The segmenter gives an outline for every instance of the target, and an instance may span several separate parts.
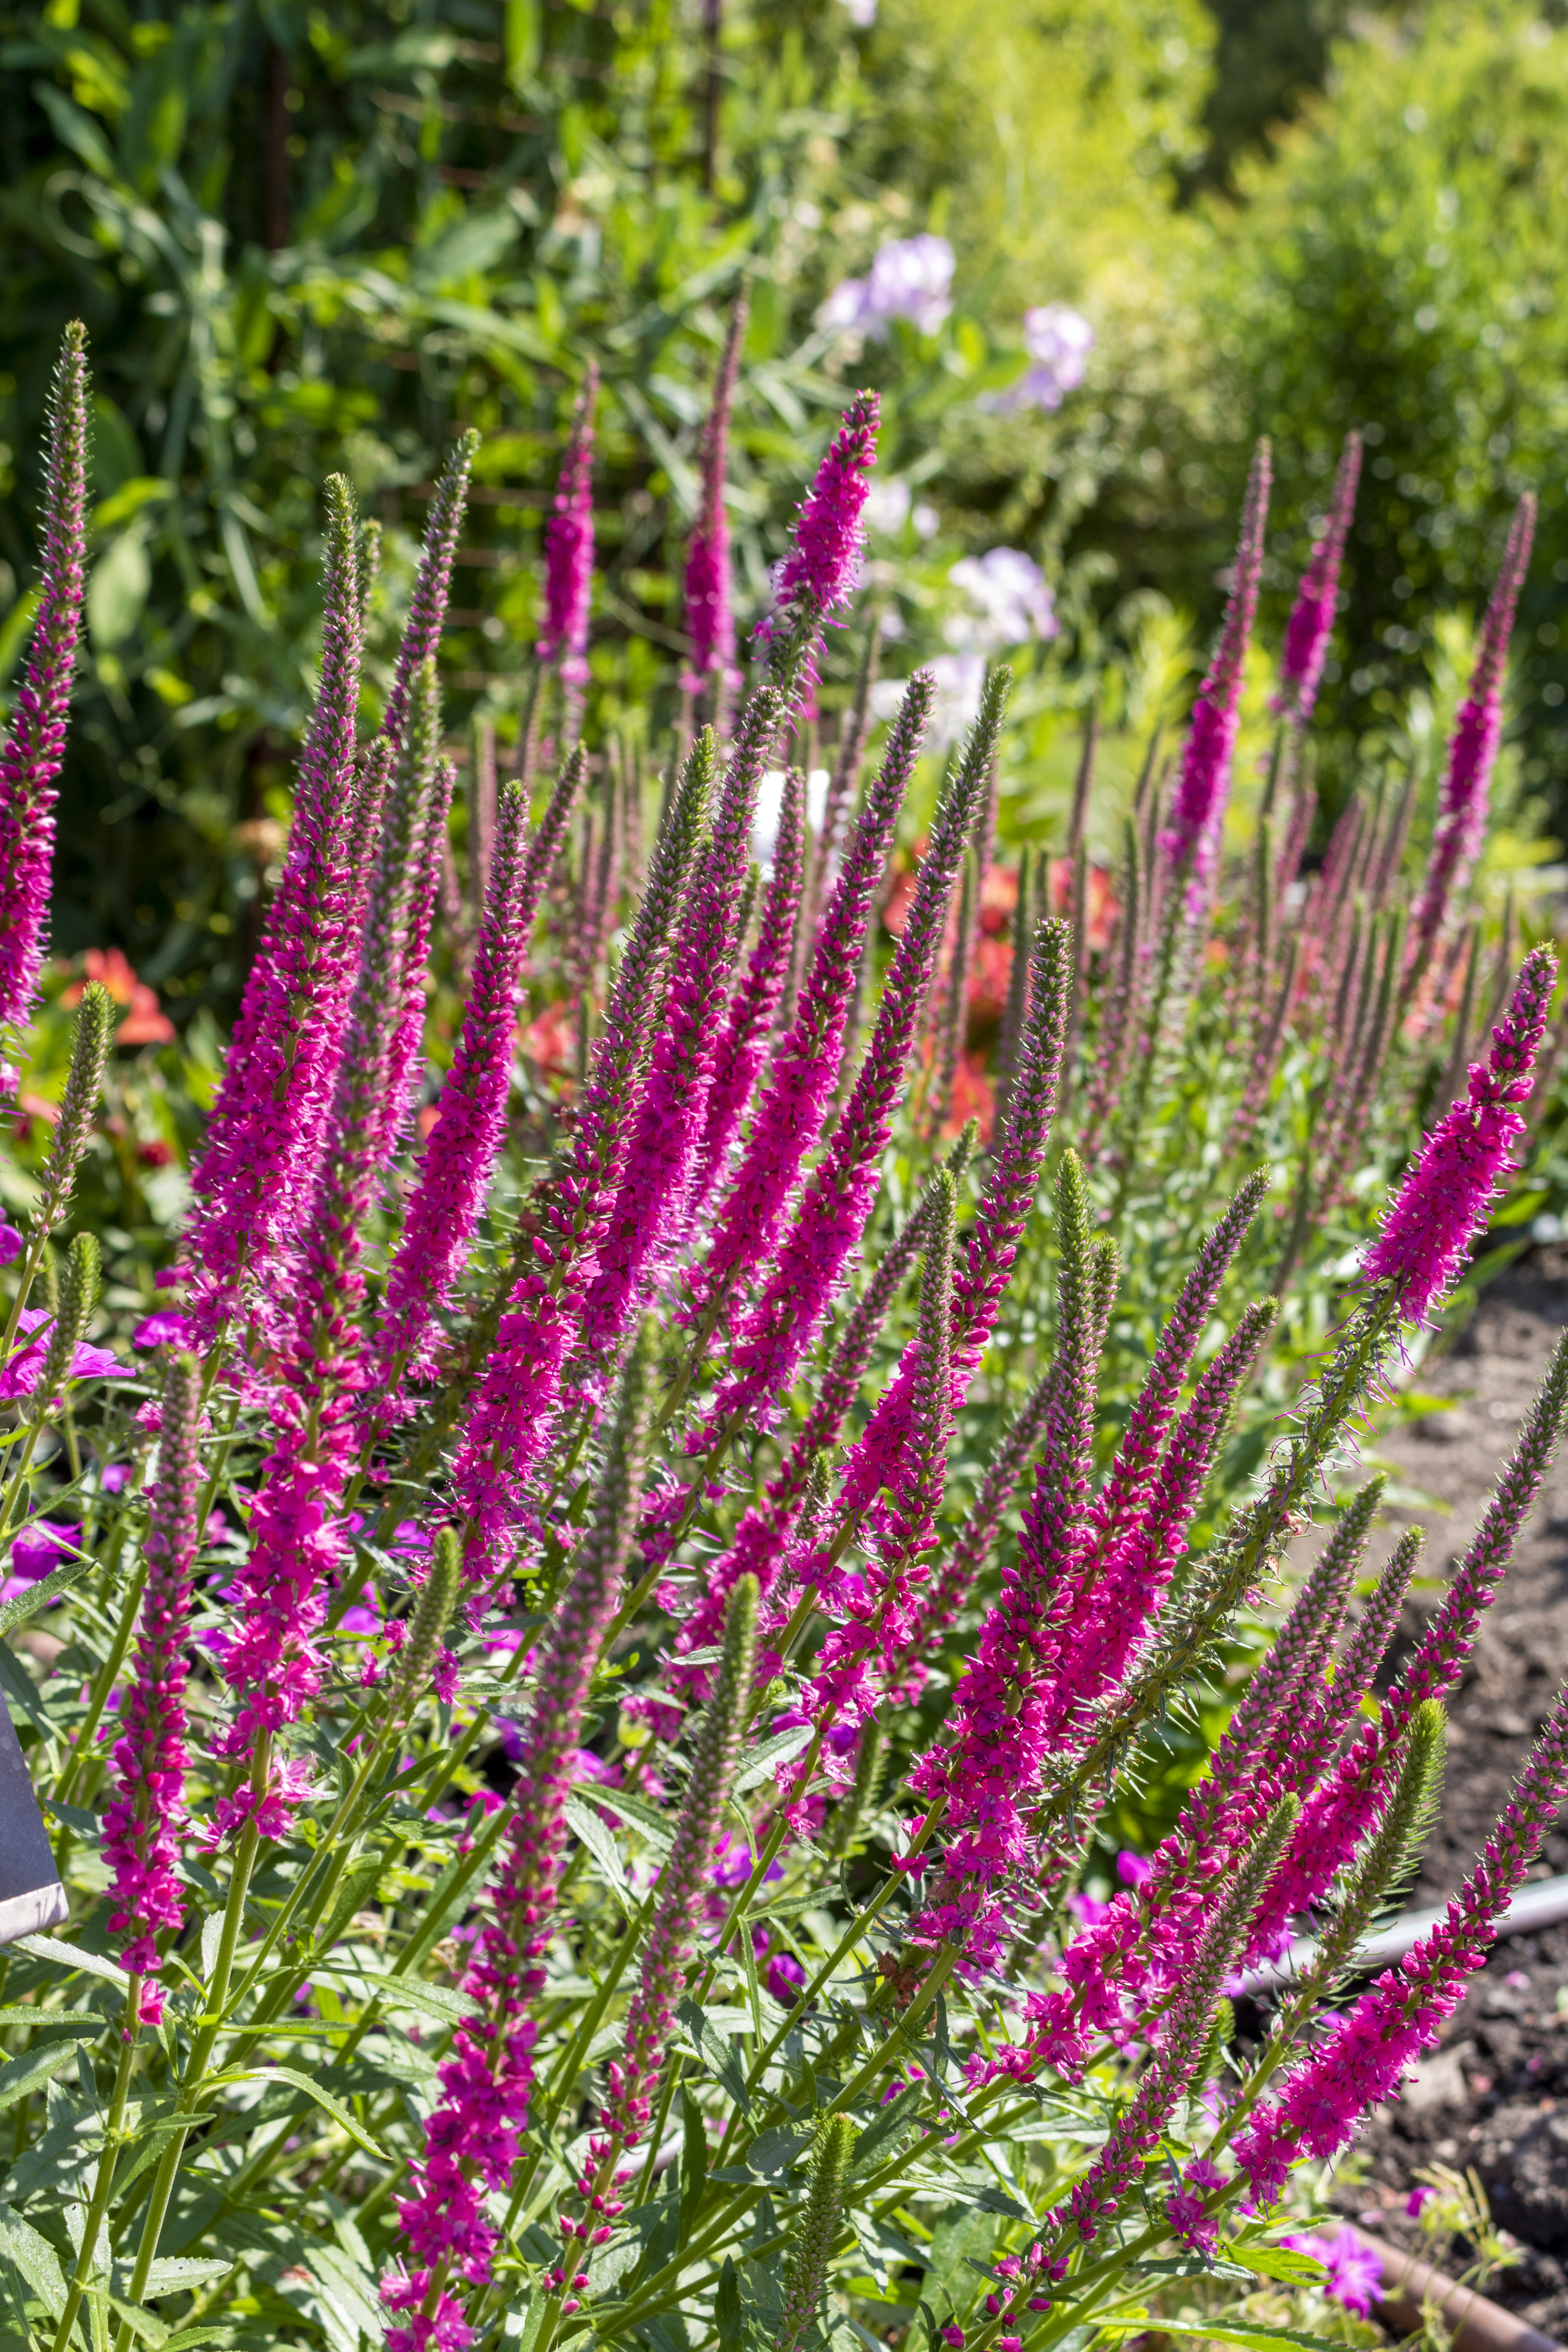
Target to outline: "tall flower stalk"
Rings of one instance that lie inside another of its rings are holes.
[[[700,712],[722,738],[727,730],[727,700],[736,680],[727,484],[730,423],[740,360],[749,318],[750,302],[743,294],[736,299],[716,374],[700,452],[700,485],[699,510],[688,543],[684,578],[684,622],[690,646],[689,670],[682,682],[687,691],[700,698]]]
[[[193,1580],[198,1537],[201,1396],[200,1370],[192,1356],[175,1356],[169,1367],[163,1391],[159,1473],[152,1500],[131,1691],[121,1707],[113,1759],[116,1795],[104,1818],[104,1853],[115,1875],[110,1931],[126,1938],[121,1959],[133,1982],[140,2021],[156,2026],[163,2015],[164,1994],[154,1979],[160,1965],[156,1935],[181,1927],[185,1915],[179,1874],[181,1838],[188,1818],[184,1791],[188,1766],[185,1694]]]
[[[1418,982],[1484,841],[1491,777],[1500,740],[1503,688],[1515,614],[1529,563],[1537,512],[1535,496],[1526,491],[1515,511],[1496,583],[1488,608],[1468,693],[1458,714],[1439,801],[1437,822],[1424,882],[1412,916],[1407,988]]]
[[[55,784],[62,764],[80,624],[85,572],[88,373],[85,327],[74,320],[67,329],[51,384],[42,525],[41,578],[24,673],[0,751],[0,1028],[21,1028],[30,1020],[43,953],[54,839]],[[4,1082],[5,1092],[15,1087],[14,1076]]]

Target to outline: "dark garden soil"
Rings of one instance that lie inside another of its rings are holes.
[[[1400,2099],[1373,2116],[1362,2142],[1363,2172],[1342,2184],[1336,2201],[1388,2239],[1415,2246],[1421,2235],[1404,2210],[1417,2169],[1436,2165],[1478,2171],[1497,2223],[1520,2242],[1521,2261],[1496,2275],[1487,2291],[1546,2333],[1568,2341],[1568,1922],[1534,1935],[1500,1940],[1436,2051],[1429,2053]],[[1416,1386],[1449,1404],[1384,1436],[1378,1452],[1391,1473],[1391,1517],[1426,1527],[1428,1580],[1407,1609],[1396,1667],[1464,1548],[1568,1313],[1568,1261],[1556,1250],[1535,1253],[1493,1285],[1453,1354],[1418,1375]],[[1443,1806],[1409,1905],[1438,1904],[1458,1886],[1490,1828],[1568,1670],[1568,1457],[1555,1464],[1451,1709]],[[1568,1872],[1568,1822],[1550,1836],[1533,1877]],[[1447,2259],[1454,2268],[1468,2259],[1462,2243]]]

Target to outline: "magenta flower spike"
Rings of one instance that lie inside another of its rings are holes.
[[[1280,688],[1274,703],[1275,710],[1303,728],[1311,716],[1335,614],[1340,573],[1358,488],[1363,452],[1361,434],[1348,433],[1336,471],[1323,537],[1315,543],[1288,623],[1280,665]]]
[[[1094,1540],[1086,1581],[1092,1585],[1095,1564],[1104,1559],[1116,1538],[1142,1521],[1157,1474],[1158,1464],[1195,1349],[1213,1317],[1225,1276],[1269,1188],[1266,1171],[1246,1179],[1220,1221],[1205,1238],[1163,1328],[1119,1448],[1089,1514]]]
[[[1185,1554],[1187,1531],[1211,1472],[1238,1394],[1273,1325],[1274,1305],[1267,1301],[1250,1304],[1204,1373],[1173,1431],[1144,1515],[1111,1546],[1093,1583],[1082,1587],[1064,1625],[1058,1665],[1058,1700],[1091,1701],[1120,1682],[1141,1635],[1154,1625],[1176,1563]]]
[[[915,1653],[925,1582],[936,1547],[936,1517],[945,1492],[947,1454],[952,1433],[954,1186],[944,1171],[939,1171],[922,1281],[911,1390],[910,1430],[900,1471],[874,1556],[868,1560],[858,1591],[845,1593],[843,1620],[831,1627],[820,1649],[803,1705],[811,1720],[858,1727],[871,1716],[879,1689],[898,1690],[918,1663]]]
[[[1488,609],[1468,694],[1458,713],[1426,874],[1413,914],[1409,960],[1412,974],[1424,972],[1434,944],[1447,925],[1449,910],[1484,843],[1491,778],[1500,742],[1508,654],[1519,597],[1528,569],[1537,511],[1535,495],[1526,491],[1515,511],[1497,582]]]
[[[1289,1804],[1274,1809],[1203,1924],[1191,1965],[1177,1985],[1155,2038],[1155,2046],[1130,2105],[1115,2121],[1104,2146],[1074,2187],[1067,2204],[1049,2217],[1057,2244],[1086,2244],[1100,2233],[1138,2181],[1182,2095],[1194,2080],[1205,2051],[1225,1981],[1232,1969],[1249,1914],[1275,1870],[1291,1815]]]
[[[528,795],[516,781],[502,785],[491,849],[486,909],[476,947],[462,1029],[388,1276],[379,1340],[381,1384],[395,1391],[404,1367],[427,1371],[435,1323],[463,1268],[502,1143],[524,959],[543,886],[562,843],[581,780],[582,761],[574,760],[565,766],[545,813],[525,849]]]
[[[448,600],[451,572],[463,519],[473,460],[479,446],[479,433],[469,430],[458,437],[437,482],[426,530],[419,564],[381,731],[400,751],[403,747],[415,684],[426,664],[437,656]]]
[[[639,1345],[628,1358],[592,1519],[574,1559],[572,1576],[544,1639],[518,1765],[530,1801],[514,1814],[463,1991],[479,2004],[479,2013],[460,2026],[439,2072],[442,2097],[426,2124],[423,2158],[414,2167],[413,2194],[398,2203],[415,2268],[390,2273],[382,2289],[387,2308],[418,2314],[435,2290],[437,2315],[461,2317],[461,2305],[437,2283],[437,2270],[476,2284],[489,2281],[499,2240],[485,2200],[509,2184],[531,2108],[537,2025],[528,2012],[545,1982],[542,1958],[557,1928],[560,1884],[571,1838],[565,1806],[571,1785],[570,1759],[582,1739],[593,1681],[621,1595],[645,1473],[648,1349]],[[392,2352],[418,2352],[424,2341],[415,2323],[388,2335]]]
[[[563,1372],[624,1156],[674,931],[705,822],[712,777],[712,738],[704,730],[679,780],[668,819],[661,830],[582,1096],[566,1167],[534,1196],[528,1231],[521,1234],[511,1292],[466,1421],[453,1470],[454,1493],[471,1524],[470,1572],[478,1574],[480,1557],[494,1557],[522,1516],[529,1476],[549,1446],[563,1403]]]
[[[1568,1792],[1568,1697],[1561,1694],[1475,1869],[1448,1906],[1443,1919],[1360,1999],[1351,2015],[1335,2022],[1288,2077],[1279,2096],[1258,2106],[1234,2145],[1255,2208],[1275,2202],[1289,2167],[1302,2157],[1327,2158],[1347,2144],[1363,2113],[1396,2093],[1404,2074],[1423,2050],[1433,2046],[1463,1996],[1466,1980],[1483,1962],[1501,1914],[1525,1877]]]
[[[354,735],[363,638],[359,543],[349,484],[336,476],[327,481],[321,687],[301,753],[288,856],[267,929],[249,975],[201,1160],[192,1179],[198,1203],[186,1241],[197,1276],[193,1309],[197,1329],[208,1338],[234,1306],[243,1268],[264,1270],[275,1244],[299,1229],[330,1094],[338,1046],[342,971],[353,970],[358,938],[351,938],[353,882],[348,866],[350,809],[355,794]]]
[[[777,697],[765,689],[748,700],[721,784],[710,842],[701,855],[672,949],[668,1001],[654,1041],[650,1067],[629,1139],[620,1181],[597,1252],[597,1269],[581,1311],[580,1345],[590,1364],[604,1360],[637,1309],[644,1285],[682,1244],[689,1229],[691,1189],[720,1037],[712,1009],[722,998],[737,950],[736,918],[760,788],[780,722]],[[707,757],[716,757],[716,745],[709,733]]]
[[[713,1696],[698,1729],[688,1781],[672,1843],[659,1877],[654,1917],[643,1948],[639,1982],[628,2008],[623,2053],[609,2066],[602,2136],[595,2144],[591,2165],[602,2161],[611,2146],[637,2147],[652,2112],[652,2100],[668,2051],[674,2011],[691,1954],[691,1942],[749,1714],[755,1674],[757,1593],[754,1582],[744,1578],[732,1590],[725,1619],[723,1651]]]
[[[1253,1950],[1266,1951],[1279,1939],[1289,1919],[1315,1901],[1379,1812],[1389,1759],[1422,1703],[1430,1698],[1444,1699],[1457,1687],[1483,1616],[1501,1584],[1520,1533],[1556,1451],[1568,1402],[1568,1344],[1560,1340],[1515,1448],[1469,1545],[1405,1669],[1383,1704],[1376,1722],[1363,1727],[1350,1749],[1307,1801],[1269,1903],[1255,1924]]]
[[[563,684],[578,691],[588,679],[589,602],[595,548],[592,481],[595,441],[595,417],[599,388],[597,365],[590,362],[577,399],[545,537],[544,612],[536,651],[542,662],[559,665]]]
[[[411,845],[414,867],[406,923],[400,945],[395,982],[401,1012],[390,1041],[378,1122],[380,1166],[391,1164],[406,1131],[412,1102],[422,1077],[429,949],[441,881],[443,850],[447,847],[455,775],[451,761],[440,758],[434,765],[421,813],[417,845]]]
[[[970,1668],[955,1690],[950,1712],[950,1737],[921,1756],[909,1777],[917,1794],[948,1800],[941,1882],[912,1929],[918,1936],[952,1936],[975,1958],[993,1948],[1001,1923],[986,1887],[1018,1866],[1027,1851],[1023,1810],[1047,1759],[1046,1723],[1055,1712],[1050,1621],[1054,1601],[1080,1541],[1088,1496],[1099,1345],[1088,1195],[1080,1162],[1070,1150],[1064,1154],[1057,1183],[1058,1328],[1052,1389],[1032,1504],[1017,1559],[1003,1567],[999,1598],[986,1614]]]
[[[719,1641],[729,1592],[743,1574],[754,1575],[765,1608],[789,1552],[807,1493],[812,1465],[836,1444],[859,1391],[883,1323],[917,1251],[924,1248],[941,1201],[934,1176],[897,1236],[884,1248],[862,1297],[847,1318],[809,1412],[760,1501],[748,1505],[726,1552],[712,1564],[700,1587],[695,1608],[677,1633],[674,1685],[706,1695],[709,1669],[678,1663],[689,1652],[711,1648]],[[968,1162],[973,1134],[966,1130],[943,1166],[955,1186]],[[776,1658],[765,1650],[760,1662],[763,1673],[777,1672]]]
[[[684,690],[703,697],[702,712],[722,734],[728,694],[739,677],[734,667],[735,637],[731,597],[730,529],[726,496],[731,413],[750,305],[743,293],[736,301],[714,383],[711,408],[703,429],[700,457],[701,488],[698,515],[689,541],[684,582],[685,630],[690,644],[690,667],[680,682]]]
[[[66,330],[51,387],[39,591],[25,670],[0,753],[0,1026],[24,1026],[30,1018],[43,953],[54,839],[55,783],[62,767],[83,600],[86,522],[87,390],[86,329],[75,320]]]
[[[358,1452],[357,1401],[369,1378],[359,1318],[364,1296],[363,1233],[378,1189],[388,1064],[403,1004],[384,982],[398,967],[409,926],[421,801],[419,778],[406,761],[389,796],[325,1143],[304,1238],[287,1272],[288,1297],[270,1300],[268,1332],[275,1442],[259,1475],[251,1509],[248,1552],[237,1576],[240,1621],[224,1657],[224,1675],[237,1701],[234,1721],[215,1743],[217,1753],[253,1760],[246,1785],[214,1807],[217,1832],[225,1835],[252,1819],[264,1838],[281,1838],[307,1788],[303,1765],[276,1753],[277,1735],[298,1719],[321,1685],[323,1660],[320,1637],[331,1580],[348,1553],[342,1510]]]
[[[817,1142],[837,1079],[846,1021],[856,989],[873,899],[886,863],[898,817],[920,754],[936,688],[931,672],[915,672],[894,721],[886,751],[854,829],[809,967],[795,1021],[774,1055],[739,1166],[721,1198],[709,1247],[692,1283],[693,1319],[711,1315],[767,1256],[777,1242],[801,1167]]]
[[[837,1288],[874,1199],[896,1102],[939,949],[949,899],[988,774],[1012,676],[1001,668],[988,679],[980,713],[931,824],[928,851],[884,989],[872,1037],[840,1122],[802,1194],[761,1297],[741,1327],[731,1358],[732,1372],[719,1390],[710,1415],[713,1428],[733,1414],[755,1412],[786,1383],[810,1346]]]
[[[1193,709],[1168,825],[1161,839],[1173,871],[1202,886],[1206,880],[1216,847],[1229,791],[1246,652],[1252,630],[1263,557],[1271,472],[1270,446],[1265,438],[1258,444],[1250,471],[1230,595],[1218,643]]]
[[[1293,1708],[1321,1688],[1321,1672],[1332,1650],[1368,1547],[1372,1520],[1381,1502],[1385,1481],[1380,1474],[1358,1490],[1305,1580],[1271,1647],[1252,1675],[1211,1759],[1209,1771],[1192,1792],[1183,1811],[1180,1828],[1188,1844],[1206,1844],[1214,1822],[1226,1807],[1283,1709]],[[1364,1679],[1355,1685],[1354,1706],[1366,1685]],[[1336,1670],[1335,1686],[1346,1678]]]
[[[131,1680],[122,1701],[113,1757],[115,1795],[104,1816],[103,1852],[114,1874],[110,1933],[127,1937],[121,1961],[134,1980],[155,1977],[160,1964],[154,1937],[159,1929],[179,1930],[184,1916],[177,1864],[180,1835],[187,1819],[184,1790],[186,1766],[185,1646],[189,1639],[191,1582],[196,1552],[201,1379],[195,1359],[179,1355],[170,1364],[163,1388],[159,1469],[144,1549],[145,1575]],[[156,2025],[162,2018],[163,1995],[156,1983],[142,1985],[137,2011],[142,2022]]]
[[[749,1111],[787,974],[800,907],[805,862],[805,783],[798,769],[786,772],[771,875],[764,891],[757,938],[743,976],[733,991],[716,1055],[689,1200],[693,1219],[703,1212],[727,1168],[731,1148]]]
[[[833,621],[858,584],[864,538],[862,517],[880,423],[878,394],[864,390],[853,397],[792,528],[791,545],[777,573],[773,610],[759,626],[758,635],[768,645],[771,675],[786,693],[801,679],[808,695],[814,690],[822,627]]]
[[[1072,936],[1068,923],[1049,918],[1039,925],[1033,945],[1028,1007],[1007,1116],[955,1288],[953,1343],[951,1358],[952,1410],[960,1410],[989,1341],[1024,1229],[1034,1205],[1053,1119],[1070,1003]],[[849,1512],[866,1507],[882,1486],[895,1487],[905,1474],[916,1344],[912,1341],[844,1470],[839,1507]]]
[[[1542,944],[1525,957],[1508,1013],[1493,1030],[1488,1060],[1471,1066],[1467,1097],[1451,1108],[1428,1137],[1392,1205],[1383,1228],[1365,1254],[1362,1272],[1368,1284],[1392,1282],[1396,1289],[1400,1314],[1408,1321],[1422,1322],[1455,1279],[1468,1250],[1484,1227],[1500,1183],[1513,1171],[1512,1148],[1526,1130],[1521,1108],[1530,1096],[1533,1062],[1542,1036],[1556,976],[1556,960],[1551,949]]]

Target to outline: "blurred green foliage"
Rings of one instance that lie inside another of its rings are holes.
[[[1568,34],[1530,0],[1442,0],[1405,22],[1373,18],[1338,49],[1329,96],[1280,139],[1277,161],[1243,169],[1241,208],[1215,215],[1219,261],[1200,301],[1235,425],[1208,456],[1186,458],[1236,494],[1253,432],[1274,436],[1278,482],[1274,568],[1265,625],[1277,628],[1344,430],[1358,424],[1368,438],[1367,465],[1346,574],[1349,601],[1320,708],[1339,788],[1371,741],[1403,740],[1411,701],[1439,658],[1447,614],[1484,603],[1513,503],[1527,486],[1541,499],[1541,523],[1514,646],[1515,709],[1525,740],[1524,784],[1552,794],[1559,824],[1568,743],[1568,485],[1561,457],[1568,418],[1568,332],[1558,295],[1568,214]]]
[[[89,652],[63,787],[55,939],[64,953],[113,939],[167,996],[229,998],[286,810],[290,754],[313,682],[320,482],[342,467],[385,532],[376,656],[388,658],[432,479],[448,439],[471,424],[486,436],[442,658],[455,723],[482,697],[506,718],[533,637],[534,563],[565,411],[590,356],[605,374],[595,712],[635,710],[655,675],[674,670],[679,614],[671,564],[693,502],[692,451],[714,360],[743,269],[756,276],[734,474],[740,565],[759,597],[801,460],[837,388],[794,357],[801,232],[795,210],[836,160],[848,22],[834,1],[732,18],[716,57],[666,0],[631,10],[530,0],[310,6],[275,0],[128,9],[113,0],[46,0],[0,18],[0,126],[8,189],[0,222],[0,421],[16,498],[0,514],[4,670],[13,669],[26,627],[42,406],[50,358],[68,317],[88,320],[97,398]]]
[[[1046,566],[1063,631],[1032,659],[1005,820],[1014,833],[1055,836],[1091,680],[1104,668],[1117,777],[1154,716],[1177,714],[1215,618],[1252,436],[1274,436],[1278,488],[1262,631],[1275,644],[1345,427],[1370,437],[1342,625],[1321,703],[1325,808],[1384,754],[1436,767],[1433,719],[1521,485],[1542,496],[1542,538],[1523,605],[1517,716],[1524,792],[1560,805],[1568,755],[1568,479],[1556,461],[1566,373],[1552,296],[1568,180],[1568,31],[1531,0],[1441,0],[1347,16],[1337,0],[885,0],[868,28],[840,1],[354,0],[331,12],[299,0],[0,0],[0,690],[25,637],[43,388],[61,324],[87,318],[98,392],[90,641],[65,782],[55,937],[63,954],[119,942],[184,1022],[196,1004],[229,1005],[287,820],[291,755],[313,680],[320,481],[342,467],[385,532],[368,700],[389,655],[441,448],[470,423],[486,436],[443,661],[454,737],[480,705],[511,724],[530,657],[541,529],[564,415],[590,356],[605,375],[590,742],[628,733],[656,756],[675,709],[681,653],[679,572],[709,376],[742,275],[752,295],[731,477],[742,618],[759,610],[789,512],[845,390],[869,380],[885,394],[882,475],[906,483],[923,520],[873,538],[871,588],[899,586],[897,669],[945,643],[954,557],[1006,544]],[[815,322],[824,297],[892,236],[946,235],[958,253],[952,318],[929,337],[899,321],[882,342],[830,335]],[[1020,370],[1023,310],[1056,299],[1083,310],[1099,337],[1087,383],[1056,412],[995,413],[982,403]],[[829,710],[854,655],[837,645]]]

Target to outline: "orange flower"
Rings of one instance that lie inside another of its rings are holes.
[[[172,1043],[176,1034],[171,1022],[161,1013],[155,991],[139,980],[121,950],[116,947],[108,950],[88,949],[83,958],[85,979],[68,987],[59,1001],[68,1008],[79,1003],[87,982],[97,982],[104,987],[115,1003],[129,1008],[116,1029],[117,1044],[127,1045]]]

